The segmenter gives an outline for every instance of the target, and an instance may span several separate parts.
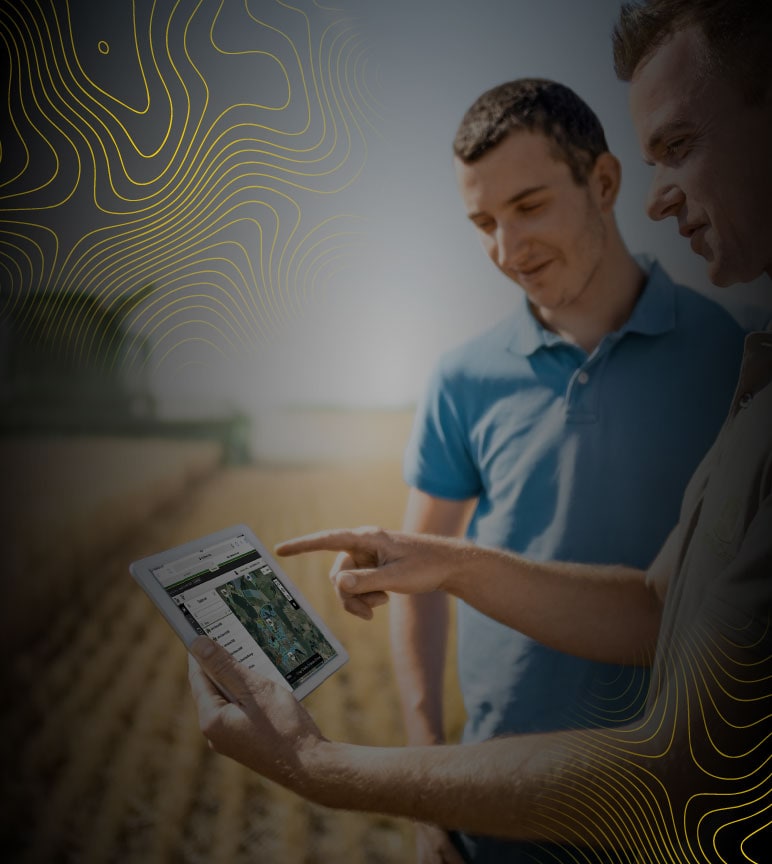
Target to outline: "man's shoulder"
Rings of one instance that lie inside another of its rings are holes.
[[[743,320],[743,316],[732,302],[730,296],[713,295],[694,287],[670,280],[676,309],[675,328],[683,330],[694,330],[696,334],[701,331],[705,335],[723,334],[730,338],[741,338],[750,328],[748,322]]]
[[[509,358],[513,356],[512,348],[521,311],[511,313],[496,324],[469,338],[444,352],[439,358],[438,365],[440,372],[446,375],[474,374],[491,367],[491,365],[502,358]]]

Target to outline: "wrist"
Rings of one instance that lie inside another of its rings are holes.
[[[480,564],[479,560],[486,551],[468,541],[451,540],[449,546],[448,553],[445,557],[443,576],[438,590],[444,591],[447,595],[463,598],[470,574],[474,575]]]
[[[347,783],[345,778],[350,775],[352,745],[320,739],[313,746],[306,749],[301,756],[303,783],[302,788],[293,790],[317,804],[329,807],[348,809],[356,809],[350,800],[353,784]]]
[[[336,809],[382,812],[397,815],[411,814],[415,805],[415,791],[405,784],[406,776],[413,771],[412,760],[408,758],[409,770],[406,770],[405,755],[416,751],[405,748],[385,748],[356,745],[322,739],[303,754],[305,784],[300,794],[317,804]]]
[[[512,552],[478,546],[470,541],[459,544],[456,554],[448,557],[445,575],[443,581],[443,590],[454,597],[470,603],[480,610],[484,611],[478,602],[481,595],[495,586],[512,585],[512,579],[520,573],[522,560]]]

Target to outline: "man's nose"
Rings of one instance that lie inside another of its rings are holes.
[[[680,187],[670,178],[657,170],[652,180],[649,190],[646,207],[647,213],[652,220],[659,221],[671,216],[676,216],[685,201],[685,197]]]
[[[522,250],[523,242],[523,232],[516,227],[508,223],[499,226],[497,230],[496,243],[497,265],[504,270],[513,270],[517,269],[517,262]]]

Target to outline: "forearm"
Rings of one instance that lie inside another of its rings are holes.
[[[651,662],[659,628],[661,604],[654,591],[646,585],[644,571],[622,566],[571,564],[559,562],[532,562],[511,553],[460,544],[444,584],[445,590],[463,600],[485,614],[555,649],[597,661],[646,665]]]
[[[408,742],[412,744],[438,743],[444,740],[443,717],[443,687],[449,612],[447,596],[440,591],[424,595],[394,595],[391,600],[390,625],[392,656]]]
[[[498,739],[481,744],[386,749],[326,742],[307,758],[311,780],[307,792],[316,802],[336,808],[381,812],[478,834],[599,846],[632,845],[631,838],[640,827],[647,809],[663,791],[654,772],[662,769],[667,759],[652,760],[641,743],[631,742],[631,733],[625,729],[603,732],[568,732]]]
[[[449,618],[449,603],[445,592],[431,592],[423,595],[393,595],[391,599],[390,626],[392,656],[408,742],[412,744],[434,744],[444,741],[443,707],[444,677]],[[474,499],[455,500],[438,498],[412,487],[409,494],[403,521],[403,531],[455,537],[463,534],[475,503]]]
[[[414,595],[440,590],[453,594],[489,616],[552,648],[597,661],[648,665],[652,659],[658,634],[663,604],[653,587],[647,585],[644,571],[622,566],[534,562],[512,553],[482,547],[446,537],[384,531],[378,528],[322,532],[287,542],[276,548],[280,555],[325,549],[348,552],[348,566],[339,569],[334,577],[337,590],[344,595],[377,594],[385,599],[385,592]]]

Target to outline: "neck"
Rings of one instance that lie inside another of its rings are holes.
[[[571,304],[555,309],[547,309],[531,306],[533,312],[543,325],[559,335],[567,342],[578,345],[589,354],[596,348],[604,336],[620,328],[629,318],[645,283],[646,275],[627,250],[615,225],[610,233],[610,241],[607,250],[581,296]]]

